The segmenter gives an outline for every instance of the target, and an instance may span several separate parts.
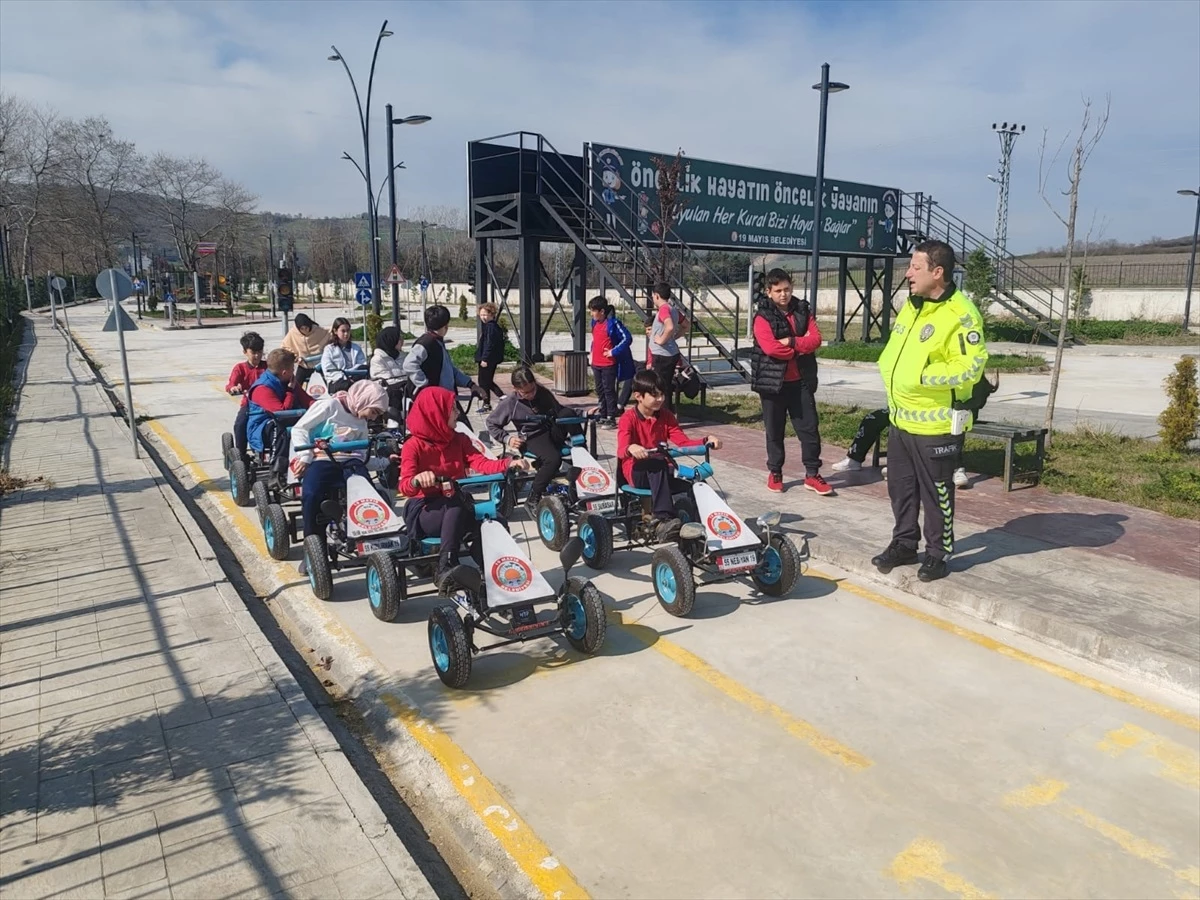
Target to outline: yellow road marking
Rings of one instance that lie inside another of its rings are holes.
[[[951,858],[943,846],[928,838],[919,838],[908,845],[906,849],[896,856],[886,873],[901,885],[909,885],[919,881],[927,882],[967,900],[984,900],[993,896],[973,885],[957,874],[947,871],[945,867]]]
[[[811,568],[810,573],[858,596],[972,642],[979,646],[1106,696],[1173,722],[1194,731],[1200,731],[1200,718],[1182,712],[1160,703],[1140,697],[1130,692],[1058,665],[961,626],[915,609],[870,590]]]
[[[420,711],[393,694],[383,693],[380,697],[406,729],[442,767],[458,792],[470,805],[480,819],[528,877],[544,898],[585,898],[589,896],[567,868],[552,855],[549,849],[508,803],[465,752],[439,728],[421,715]]]
[[[1130,749],[1139,747],[1142,754],[1160,763],[1159,776],[1189,787],[1200,789],[1200,757],[1189,748],[1166,739],[1135,725],[1127,723],[1120,728],[1110,731],[1097,745],[1098,749],[1116,758]]]
[[[1119,826],[1102,818],[1083,808],[1060,799],[1068,784],[1054,779],[1044,779],[1038,782],[1010,793],[1003,800],[1004,806],[1021,808],[1050,807],[1066,818],[1076,821],[1114,843],[1128,854],[1170,872],[1177,877],[1196,886],[1200,886],[1200,870],[1194,867],[1177,869],[1171,864],[1172,854],[1170,850],[1138,836]]]
[[[770,718],[786,732],[820,752],[855,770],[866,769],[873,764],[871,760],[823,733],[810,723],[794,716],[713,667],[701,658],[678,645],[656,634],[653,643],[647,643],[644,635],[631,631],[635,638],[701,679],[736,702]]]

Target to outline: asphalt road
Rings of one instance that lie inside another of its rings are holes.
[[[762,598],[744,583],[701,590],[693,618],[678,620],[660,610],[647,577],[649,553],[630,550],[594,579],[610,610],[609,638],[602,654],[589,660],[549,640],[481,655],[467,691],[444,689],[431,667],[425,622],[433,600],[413,600],[394,624],[379,623],[369,612],[361,570],[336,576],[334,599],[322,606],[376,670],[447,737],[433,753],[449,774],[458,759],[469,759],[502,800],[477,814],[521,823],[551,855],[535,857],[525,845],[507,848],[548,895],[613,897],[984,896],[1200,897],[1200,722],[1192,705],[984,625],[827,570],[810,571],[788,599]],[[126,335],[134,403],[209,492],[227,490],[218,441],[237,409],[221,388],[239,354],[237,329],[168,332],[146,329]],[[121,380],[115,334],[101,332],[102,305],[71,309],[71,325],[113,381]],[[555,559],[519,514],[512,528],[552,584],[559,583]],[[292,562],[270,569],[260,542],[256,559],[242,561],[301,591]],[[767,506],[761,491],[740,488],[729,493],[733,506],[751,516]],[[253,511],[227,508],[223,529],[254,535]],[[761,484],[757,473],[717,461],[717,473],[730,484]],[[802,501],[803,492],[790,492],[778,501],[785,509]],[[821,527],[809,503],[806,528]]]

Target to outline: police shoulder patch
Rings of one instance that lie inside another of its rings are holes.
[[[933,336],[935,330],[933,324],[926,324],[922,329],[919,336],[919,340],[922,342],[926,341]]]
[[[969,344],[975,345],[979,344],[982,338],[978,331],[972,330],[967,334],[966,339]]]

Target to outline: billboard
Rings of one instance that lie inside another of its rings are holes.
[[[805,176],[684,157],[680,193],[686,204],[673,230],[685,244],[698,248],[736,249],[757,252],[811,252],[816,178]],[[823,190],[821,253],[867,255],[895,255],[900,194],[898,189],[826,179]],[[645,242],[655,243],[660,225],[655,157],[670,161],[675,155],[592,143],[591,175],[595,213],[610,222],[623,221]]]

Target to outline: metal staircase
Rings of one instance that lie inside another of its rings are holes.
[[[661,273],[655,262],[660,249],[649,244],[633,229],[634,211],[628,200],[618,200],[618,215],[608,218],[595,212],[603,201],[587,170],[596,160],[586,158],[583,179],[545,138],[538,135],[536,189],[542,208],[580,250],[608,285],[612,285],[626,308],[647,325],[651,320],[650,287]],[[742,334],[746,329],[747,303],[710,268],[702,255],[682,241],[673,230],[669,231],[671,266],[664,278],[691,321],[691,328],[680,349],[690,363],[707,376],[734,375],[741,379],[748,379],[748,368],[741,358],[748,345]],[[705,286],[690,285],[686,273],[690,272]]]
[[[994,300],[1051,342],[1058,342],[1059,319],[1062,314],[1062,285],[1057,285],[1043,273],[1009,253],[999,251],[993,240],[972,228],[960,219],[944,210],[937,202],[920,193],[908,195],[912,202],[904,204],[904,214],[900,227],[900,235],[905,240],[900,252],[910,252],[915,245],[926,239],[943,240],[953,248],[960,264],[977,248],[983,248],[991,260],[995,271]]]

